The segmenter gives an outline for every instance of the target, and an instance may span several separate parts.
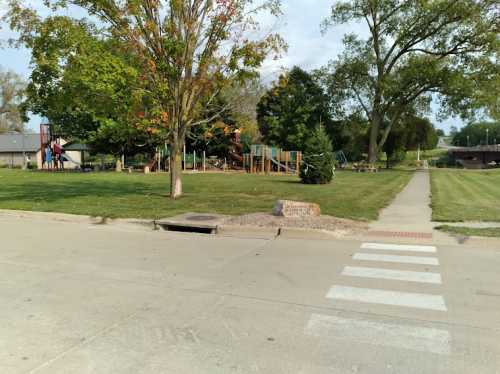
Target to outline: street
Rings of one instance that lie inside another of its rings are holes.
[[[395,245],[383,241],[319,240],[229,237],[167,232],[117,226],[62,222],[39,219],[0,217],[0,373],[66,373],[370,373],[464,373],[485,374],[500,373],[500,250],[454,245]]]

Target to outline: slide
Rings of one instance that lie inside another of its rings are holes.
[[[62,156],[66,161],[74,163],[74,164],[80,166],[81,168],[81,163],[76,161],[69,156],[68,154],[64,153],[63,152]]]
[[[296,171],[288,167],[285,166],[287,165],[278,162],[278,161],[273,158],[269,159],[276,165],[281,168],[285,169],[288,172],[293,172]]]
[[[241,163],[243,162],[243,156],[240,154],[235,153],[234,151],[230,151],[229,154],[233,160],[234,160]]]

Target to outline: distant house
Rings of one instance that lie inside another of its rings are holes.
[[[6,134],[0,135],[0,165],[11,167],[21,167],[24,163],[23,157],[26,157],[26,161],[37,164],[39,159],[41,165],[40,138],[39,134],[23,134],[14,133],[10,134]]]
[[[24,157],[26,157],[26,162],[37,166],[38,169],[42,169],[42,156],[40,134],[29,134],[9,133],[7,134],[0,134],[0,166],[15,167],[22,167],[24,163]],[[72,161],[65,161],[65,168],[72,169],[80,167],[81,156],[81,152],[77,151],[67,151],[66,153]],[[63,147],[66,142],[61,139],[61,144]]]

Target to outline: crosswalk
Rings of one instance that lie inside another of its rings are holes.
[[[385,243],[362,243],[360,250],[352,255],[352,263],[345,265],[340,274],[340,281],[330,287],[325,296],[329,300],[334,303],[348,302],[363,305],[381,306],[398,309],[413,310],[424,310],[437,313],[447,313],[447,308],[444,296],[438,293],[443,282],[439,269],[439,260],[437,256],[437,248],[433,246],[391,244]],[[381,346],[385,346],[444,355],[450,354],[451,335],[446,329],[375,320],[343,317],[317,314],[312,314],[304,331],[311,336],[327,336]],[[384,283],[384,289],[373,288],[373,283],[378,280]],[[425,265],[425,271],[414,271],[413,265]],[[423,286],[431,293],[414,292]],[[393,289],[385,285],[393,285]]]

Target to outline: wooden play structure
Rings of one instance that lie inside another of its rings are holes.
[[[219,157],[211,155],[207,155],[205,151],[194,151],[188,152],[185,145],[182,154],[182,167],[183,171],[205,172],[230,171],[245,171],[248,173],[275,173],[298,174],[302,163],[302,153],[299,151],[285,151],[279,148],[256,144],[250,146],[250,153],[243,154],[243,145],[240,140],[239,133],[236,133],[232,141],[227,157]],[[167,144],[156,149],[155,156],[145,167],[144,172],[156,172],[169,170],[169,148]]]
[[[272,173],[270,172],[285,173],[298,174],[302,160],[302,153],[299,151],[284,151],[280,148],[263,145],[251,145],[251,152],[243,155],[243,168],[249,173]]]

